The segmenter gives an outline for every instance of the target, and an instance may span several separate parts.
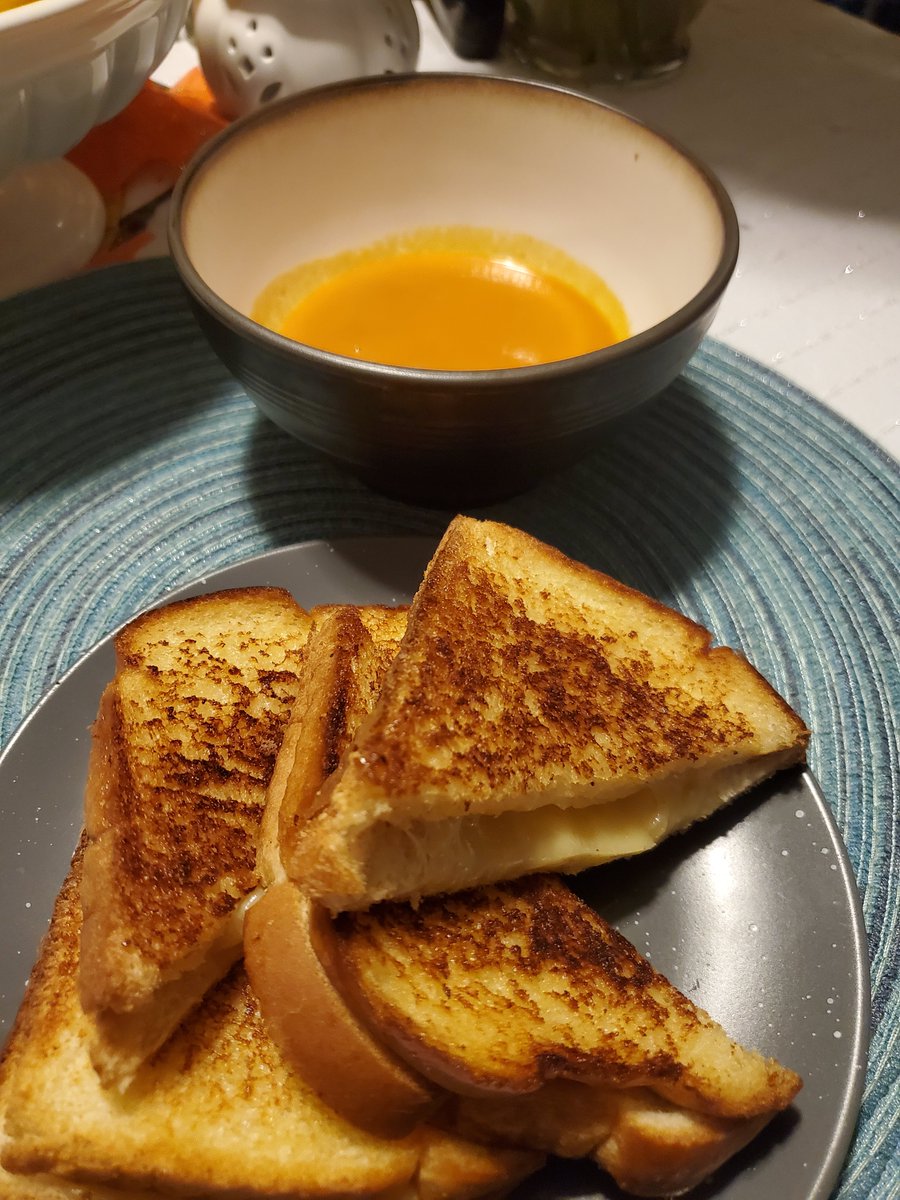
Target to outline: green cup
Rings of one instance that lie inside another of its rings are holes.
[[[506,36],[508,46],[523,62],[561,80],[576,82],[638,81],[663,77],[683,66],[689,50],[688,29],[705,0],[510,0]]]

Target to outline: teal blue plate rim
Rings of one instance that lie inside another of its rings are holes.
[[[475,512],[514,523],[681,609],[712,628],[718,640],[740,646],[804,715],[815,733],[810,762],[847,847],[859,886],[871,951],[872,1039],[860,1124],[836,1196],[886,1198],[900,1193],[900,1030],[890,1016],[900,1008],[900,873],[889,868],[900,859],[897,740],[900,466],[854,427],[770,369],[709,339],[667,393],[612,432],[610,448],[522,497]],[[88,649],[136,612],[197,577],[276,548],[320,538],[440,533],[448,515],[385,500],[313,456],[265,421],[213,356],[195,327],[170,262],[153,260],[92,273],[0,303],[0,745],[6,745],[27,713]]]

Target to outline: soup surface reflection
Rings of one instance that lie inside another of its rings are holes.
[[[387,364],[435,370],[489,370],[521,367],[573,357],[608,346],[628,336],[628,323],[621,305],[599,276],[561,251],[532,237],[467,228],[423,229],[299,266],[276,278],[259,297],[251,314],[256,321],[297,341],[347,357]]]

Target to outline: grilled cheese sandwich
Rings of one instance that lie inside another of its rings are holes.
[[[277,765],[264,826],[277,841],[267,851],[280,866],[261,902],[247,916],[244,957],[268,1027],[298,1073],[315,1082],[332,1106],[366,1128],[380,1127],[387,1111],[408,1112],[444,1093],[439,1112],[461,1133],[570,1156],[591,1156],[634,1194],[669,1196],[692,1187],[756,1135],[794,1096],[801,1083],[793,1072],[739,1045],[658,973],[558,879],[547,874],[407,905],[398,901],[330,919],[325,908],[288,877],[306,822],[327,811],[329,792],[322,785],[354,744],[354,731],[377,702],[402,632],[402,616],[372,629],[364,610],[334,609],[313,628],[284,762]],[[328,1011],[330,1028],[323,1030],[315,1014]]]
[[[241,956],[243,913],[259,884],[255,849],[267,788],[293,703],[311,617],[282,589],[251,587],[164,605],[132,621],[116,636],[116,675],[104,691],[94,728],[85,803],[87,843],[81,889],[85,917],[78,975],[81,1001],[93,1022],[92,1059],[107,1082],[125,1088],[140,1063],[156,1050],[209,989]]]
[[[800,718],[743,656],[726,647],[712,647],[710,634],[687,618],[507,526],[457,517],[442,539],[412,604],[408,625],[377,702],[322,792],[320,810],[308,821],[292,855],[292,873],[331,910],[362,909],[382,899],[420,897],[540,871],[573,871],[648,849],[776,772],[803,759],[808,735]]]
[[[335,1114],[285,1062],[265,1032],[253,993],[240,964],[215,986],[160,1050],[138,1069],[127,1095],[103,1086],[90,1059],[91,1028],[79,1001],[76,980],[81,920],[79,852],[55,906],[54,915],[0,1068],[0,1108],[6,1117],[0,1152],[3,1194],[20,1200],[148,1200],[156,1196],[190,1195],[231,1200],[338,1200],[361,1195],[386,1200],[464,1200],[505,1190],[543,1163],[541,1152],[496,1148],[422,1123],[405,1137],[388,1140],[366,1133]]]

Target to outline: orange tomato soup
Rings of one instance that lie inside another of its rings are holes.
[[[272,281],[259,298],[251,314],[257,321],[290,338],[333,353],[372,362],[435,370],[488,370],[521,367],[573,357],[607,346],[628,336],[627,320],[619,302],[598,276],[557,249],[525,235],[500,235],[486,230],[445,228],[418,231],[297,267]]]

